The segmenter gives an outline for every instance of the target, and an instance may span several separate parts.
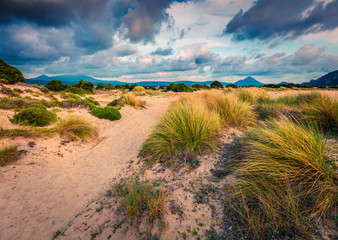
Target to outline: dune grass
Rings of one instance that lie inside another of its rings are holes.
[[[319,220],[336,201],[336,183],[333,166],[324,154],[326,141],[321,135],[317,127],[306,126],[287,119],[278,120],[274,120],[261,127],[254,129],[250,136],[249,144],[246,150],[246,159],[237,167],[238,182],[234,188],[235,200],[233,206],[239,214],[242,221],[242,231],[256,239],[271,239],[271,235],[282,236],[286,235],[301,238],[308,238],[315,222]]]
[[[2,148],[0,148],[0,166],[2,166],[6,165],[6,164],[17,160],[19,156],[19,153],[17,145],[9,145]]]
[[[53,136],[55,132],[53,128],[20,128],[6,129],[2,127],[0,127],[0,138],[11,137],[51,137]]]
[[[145,88],[142,86],[138,86],[134,87],[132,91],[135,92],[141,92],[145,91]]]
[[[239,101],[237,97],[233,95],[218,94],[210,92],[211,93],[206,93],[202,94],[202,97],[205,101],[208,107],[219,115],[222,121],[224,127],[240,127],[244,128],[255,125],[257,121],[256,120],[256,116],[253,110],[253,107],[248,103],[241,101]]]
[[[206,108],[203,103],[196,101],[176,101],[171,107],[154,128],[151,134],[144,143],[140,152],[140,156],[153,159],[161,159],[168,156],[174,157],[182,153],[194,155],[200,155],[210,150],[216,149],[217,145],[217,140],[221,127],[219,116]]]
[[[56,132],[60,134],[61,137],[64,137],[71,140],[78,140],[89,141],[94,140],[98,138],[98,129],[88,122],[81,118],[76,116],[69,116],[65,118],[59,118],[56,124],[55,128]]]
[[[312,103],[308,104],[305,110],[305,117],[311,121],[315,122],[316,123],[324,130],[338,131],[338,101],[333,98],[329,96],[322,95],[318,96],[317,94],[315,101],[312,101]]]
[[[269,96],[267,92],[263,89],[254,87],[250,88],[241,88],[237,89],[234,93],[238,98],[241,101],[246,102],[252,104],[254,104],[257,99],[260,98],[269,98]]]
[[[137,97],[132,93],[129,93],[125,95],[122,98],[122,102],[128,105],[132,106],[136,108],[141,107],[141,108],[145,107],[146,103],[146,102],[142,100]]]
[[[154,221],[156,218],[160,218],[162,216],[164,209],[164,205],[166,200],[166,196],[164,192],[161,188],[156,187],[152,184],[148,182],[142,182],[135,179],[130,179],[126,181],[122,179],[113,185],[113,193],[121,199],[122,205],[124,210],[126,214],[129,218],[135,219],[146,216],[150,221]]]
[[[57,117],[55,113],[47,110],[47,109],[39,107],[30,107],[23,109],[16,113],[11,121],[12,123],[22,125],[36,126],[40,126],[40,127],[48,125],[56,121]]]

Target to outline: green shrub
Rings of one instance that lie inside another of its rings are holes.
[[[4,79],[7,80],[9,84],[13,84],[21,82],[24,83],[26,83],[25,79],[21,71],[14,67],[8,64],[1,59],[0,60],[0,79]]]
[[[122,206],[126,214],[129,218],[136,219],[146,216],[148,220],[152,221],[156,219],[161,217],[163,213],[166,196],[163,190],[154,186],[153,184],[136,180],[131,179],[126,181],[122,179],[113,185],[113,194],[121,199]]]
[[[119,97],[121,98],[115,99],[111,102],[106,105],[108,106],[116,107],[122,104],[122,101],[123,97]]]
[[[58,92],[66,90],[67,86],[68,85],[63,84],[61,81],[57,80],[53,80],[49,82],[44,86],[47,88],[47,89],[53,91]]]
[[[180,154],[196,155],[200,155],[210,150],[216,149],[218,136],[221,127],[219,117],[218,115],[208,111],[203,104],[190,100],[192,101],[179,101],[174,104],[162,118],[159,123],[155,127],[152,132],[143,145],[139,155],[151,159],[161,159],[170,156],[174,157]]]
[[[17,145],[8,145],[8,146],[1,148],[0,149],[0,166],[4,166],[6,164],[10,162],[16,161],[17,160],[19,156],[19,152],[17,148]]]
[[[121,119],[121,114],[118,109],[108,106],[104,107],[106,108],[96,107],[95,107],[91,110],[91,114],[101,119],[107,119],[113,121]]]
[[[324,154],[326,141],[320,134],[318,128],[301,125],[290,120],[283,119],[279,121],[275,120],[267,123],[263,126],[254,130],[251,134],[249,144],[245,151],[247,156],[237,168],[238,181],[234,188],[234,209],[239,213],[242,224],[242,231],[256,239],[271,239],[270,231],[275,232],[277,239],[286,236],[299,239],[309,239],[315,224],[336,202],[335,165]]]
[[[212,88],[223,88],[223,86],[219,81],[215,81],[211,83],[210,86]]]
[[[57,106],[57,102],[49,102],[43,99],[41,100],[34,99],[27,97],[23,98],[0,98],[0,109],[21,109],[33,106],[37,106],[43,108],[48,107]]]
[[[193,92],[193,88],[183,83],[175,84],[177,83],[171,83],[167,88],[168,91],[179,92]]]
[[[16,113],[11,121],[13,123],[21,125],[40,126],[44,126],[48,125],[53,122],[56,121],[56,114],[47,110],[43,108],[37,107],[30,107],[21,110],[17,113]]]
[[[91,82],[89,82],[81,80],[76,84],[73,84],[72,87],[78,88],[88,92],[93,93],[94,91],[94,84]]]

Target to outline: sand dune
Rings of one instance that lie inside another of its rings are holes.
[[[61,140],[57,138],[48,140],[40,139],[34,140],[37,145],[33,149],[25,148],[30,151],[16,163],[3,167],[0,173],[0,211],[2,218],[0,228],[0,239],[51,239],[54,232],[64,225],[89,201],[107,188],[113,178],[118,176],[120,171],[127,163],[136,158],[141,145],[149,133],[151,128],[168,107],[173,97],[146,97],[147,109],[139,110],[128,107],[123,108],[121,112],[123,116],[121,120],[113,122],[105,120],[95,120],[99,126],[102,140],[98,143],[92,144],[68,143],[64,146],[60,144]],[[20,146],[27,146],[28,140],[19,138]]]

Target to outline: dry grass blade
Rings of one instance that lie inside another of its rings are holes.
[[[17,145],[9,145],[2,148],[0,148],[0,166],[4,166],[6,164],[17,160],[19,156],[19,152],[17,148]]]
[[[76,140],[81,139],[79,140],[89,141],[94,140],[98,138],[98,132],[97,128],[93,126],[90,123],[79,117],[73,116],[69,116],[65,118],[59,118],[55,127],[56,131],[60,134],[61,137],[64,137],[71,140]]]

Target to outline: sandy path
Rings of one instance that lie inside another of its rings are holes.
[[[129,161],[136,158],[141,145],[149,133],[151,128],[168,107],[173,98],[161,97],[147,97],[148,109],[138,110],[126,108],[122,111],[123,116],[121,120],[115,122],[101,134],[106,138],[95,146],[80,147],[80,151],[67,152],[62,158],[55,156],[46,156],[47,153],[42,153],[37,158],[37,164],[32,165],[26,164],[3,167],[0,173],[0,214],[1,218],[0,231],[0,239],[52,239],[52,233],[64,226],[86,203],[108,187],[112,178],[117,177],[121,169],[126,166]]]

